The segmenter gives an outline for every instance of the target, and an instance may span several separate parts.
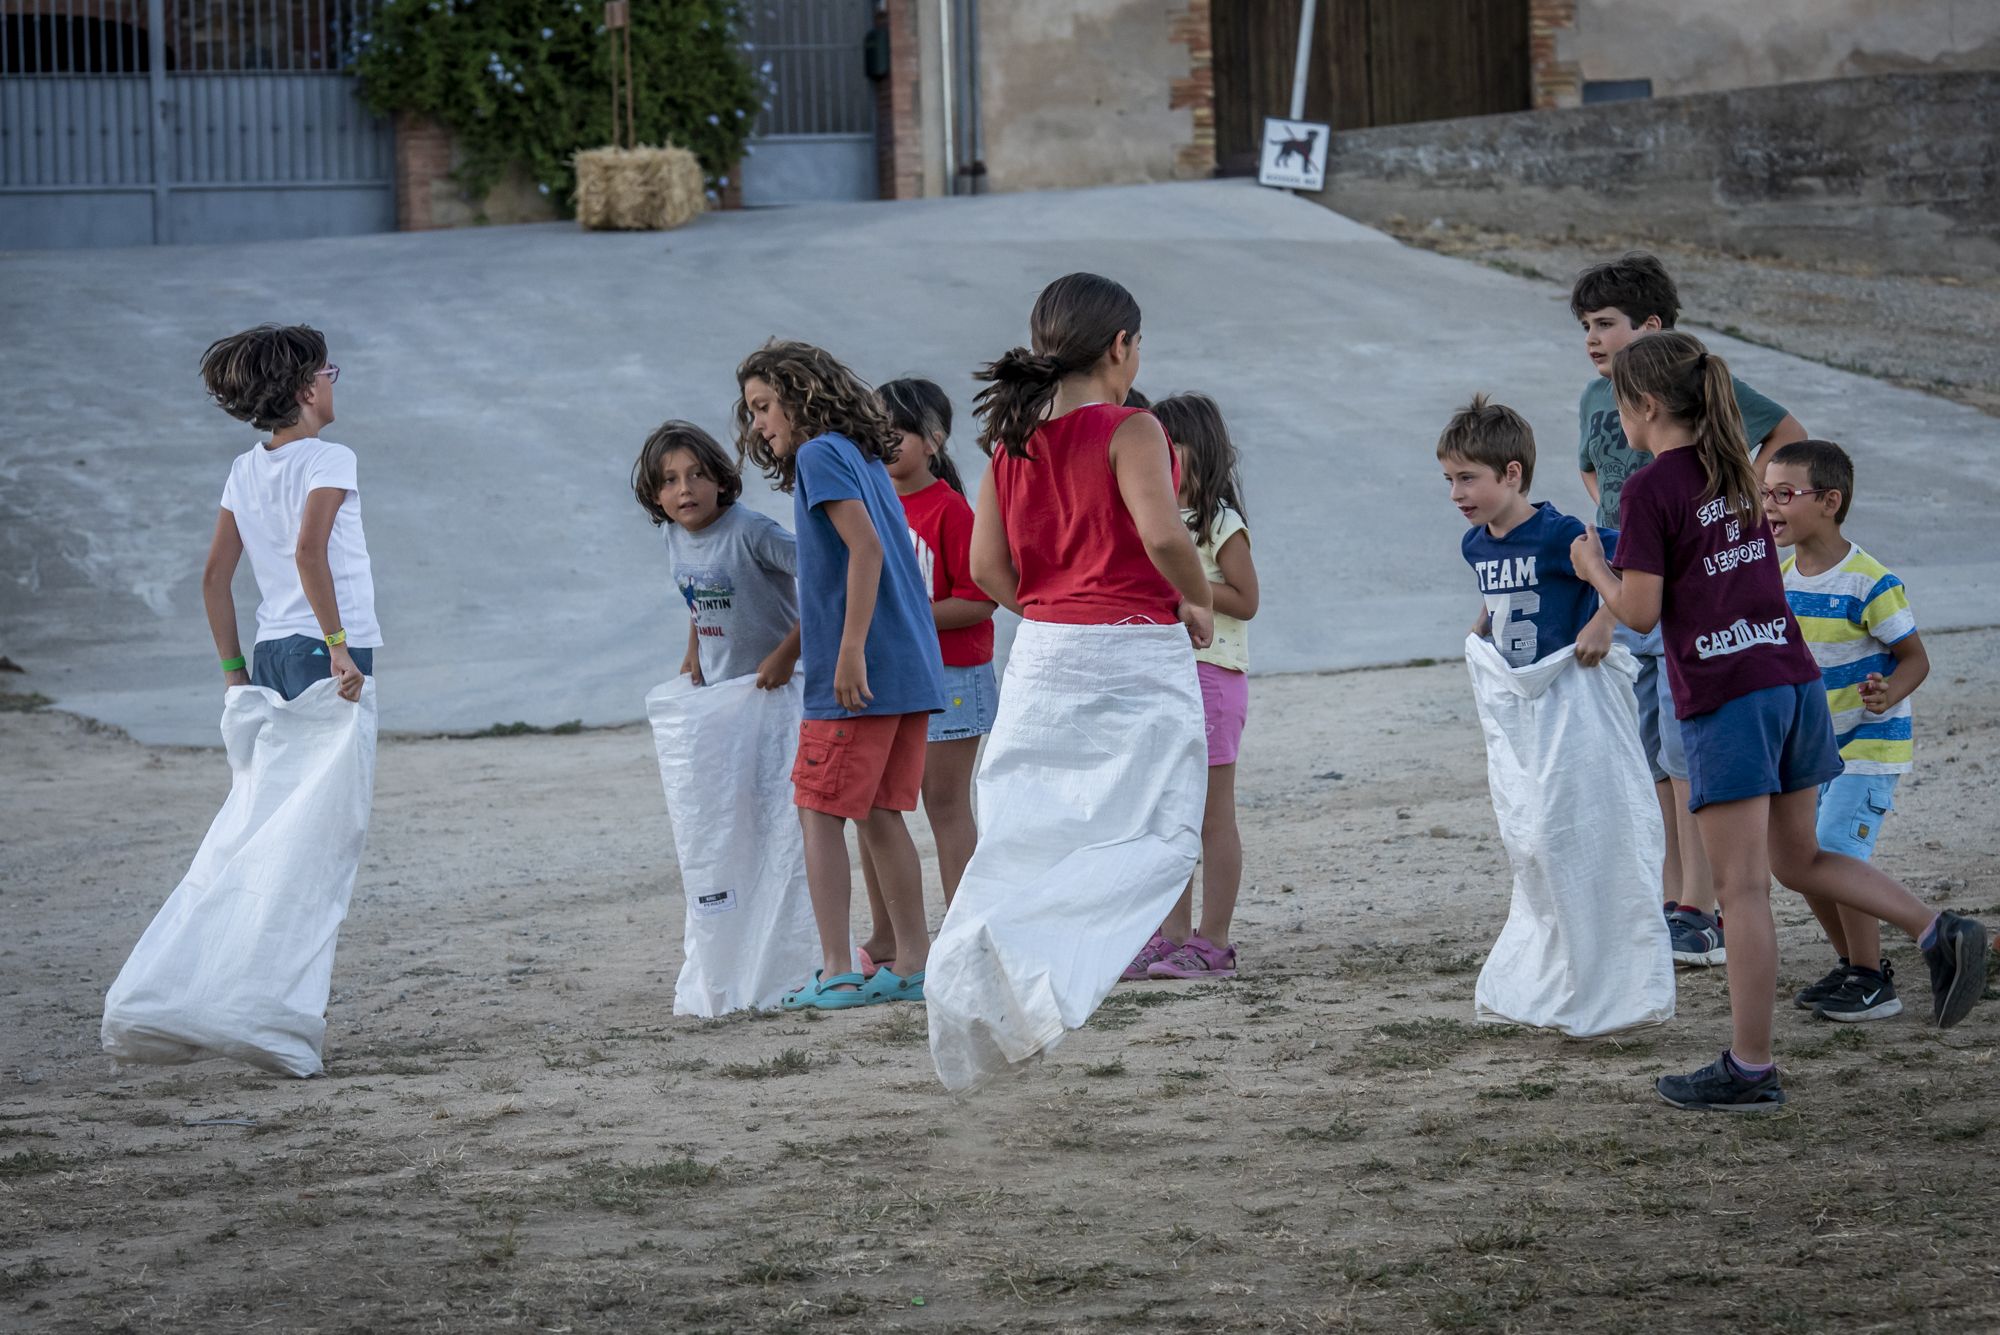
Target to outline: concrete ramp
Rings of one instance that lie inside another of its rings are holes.
[[[664,417],[691,417],[727,441],[736,362],[773,334],[821,342],[873,381],[911,373],[937,378],[960,407],[956,457],[973,465],[970,369],[1026,336],[1027,312],[1042,283],[1076,268],[1109,273],[1134,290],[1146,313],[1141,387],[1154,396],[1191,388],[1217,397],[1241,446],[1265,608],[1252,630],[1258,672],[1324,669],[1455,654],[1477,603],[1433,450],[1449,411],[1482,388],[1528,415],[1542,444],[1536,495],[1583,513],[1575,462],[1577,396],[1591,374],[1562,292],[1468,263],[1410,249],[1312,204],[1237,181],[713,215],[676,234],[600,235],[560,225],[239,246],[0,254],[0,649],[31,671],[7,682],[159,742],[214,742],[221,692],[199,594],[199,574],[230,459],[257,435],[205,402],[196,363],[212,338],[266,319],[324,329],[342,373],[331,437],[356,448],[386,645],[377,658],[385,729],[476,729],[498,721],[636,721],[644,694],[679,664],[686,628],[661,541],[629,494],[628,471],[645,434]],[[1995,421],[1968,408],[1704,333],[1743,376],[1855,454],[1862,475],[1853,533],[1905,576],[1924,627],[2000,622],[2000,549],[1989,527],[2000,493]],[[745,500],[789,522],[789,502],[752,476]],[[237,592],[247,631],[256,596],[245,572]]]

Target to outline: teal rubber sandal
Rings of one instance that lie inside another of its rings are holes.
[[[858,972],[844,973],[822,982],[823,970],[815,970],[812,982],[782,997],[781,1004],[784,1009],[791,1010],[813,1009],[830,1010],[846,1009],[871,1004],[865,992],[866,982]],[[856,990],[850,991],[836,990],[844,985],[852,985]]]
[[[862,994],[869,998],[869,1004],[903,1001],[923,1002],[924,998],[924,985],[925,971],[920,970],[905,979],[886,966],[882,966],[864,986]]]

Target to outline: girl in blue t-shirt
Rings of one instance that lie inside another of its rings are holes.
[[[916,808],[922,784],[928,717],[944,705],[940,655],[927,590],[917,567],[902,506],[884,465],[898,456],[898,439],[867,385],[824,350],[799,342],[771,342],[744,360],[737,375],[741,397],[736,409],[739,446],[780,488],[794,496],[805,707],[793,779],[804,839],[807,878],[825,963],[812,980],[783,999],[787,1008],[839,1009],[893,1000],[921,1000],[929,945],[919,860],[902,815]],[[844,823],[856,822],[862,850],[875,868],[894,938],[893,963],[866,979],[855,970],[850,932],[851,884]]]
[[[1918,939],[1930,968],[1935,1020],[1942,1029],[1961,1021],[1983,992],[1989,938],[1982,924],[1947,911],[1935,914],[1904,887],[1866,862],[1820,849],[1816,831],[1817,787],[1843,771],[1818,669],[1789,610],[1772,535],[1758,504],[1759,482],[1750,460],[1727,366],[1688,334],[1662,331],[1624,347],[1614,361],[1612,381],[1628,442],[1656,458],[1626,483],[1621,506],[1622,527],[1614,572],[1590,528],[1573,542],[1573,563],[1621,622],[1644,634],[1660,623],[1689,765],[1690,799],[1730,928],[1728,971],[1734,1042],[1713,1064],[1689,1075],[1662,1077],[1655,1086],[1668,1102],[1684,1108],[1758,1112],[1786,1102],[1770,1050],[1777,947],[1769,900],[1769,878],[1894,923]]]

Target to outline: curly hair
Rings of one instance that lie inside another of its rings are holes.
[[[200,371],[209,394],[227,414],[269,432],[295,426],[302,412],[299,398],[327,363],[327,346],[323,334],[309,327],[266,324],[212,342],[201,358]]]
[[[753,377],[769,384],[802,442],[834,433],[848,438],[864,455],[887,464],[899,455],[899,437],[871,388],[836,358],[821,348],[800,341],[772,340],[747,357],[737,369],[739,395],[734,409],[739,453],[751,461],[784,492],[792,491],[796,475],[795,451],[779,455],[756,431],[741,390]]]
[[[677,451],[685,450],[692,454],[702,472],[718,485],[718,509],[729,507],[741,496],[742,486],[739,467],[711,435],[698,426],[682,420],[668,420],[648,436],[633,467],[632,484],[636,499],[656,526],[673,521],[657,501],[661,483],[660,474],[665,457]]]
[[[1160,400],[1151,409],[1172,443],[1182,451],[1184,462],[1181,489],[1184,507],[1189,513],[1188,526],[1198,544],[1205,545],[1212,541],[1215,524],[1224,505],[1248,519],[1241,497],[1237,452],[1216,402],[1204,393],[1181,393]]]

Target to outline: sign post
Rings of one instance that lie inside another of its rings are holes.
[[[1330,142],[1330,125],[1304,121],[1313,32],[1318,0],[1302,0],[1288,119],[1265,118],[1260,152],[1259,183],[1268,186],[1316,192],[1324,189],[1324,176]]]

